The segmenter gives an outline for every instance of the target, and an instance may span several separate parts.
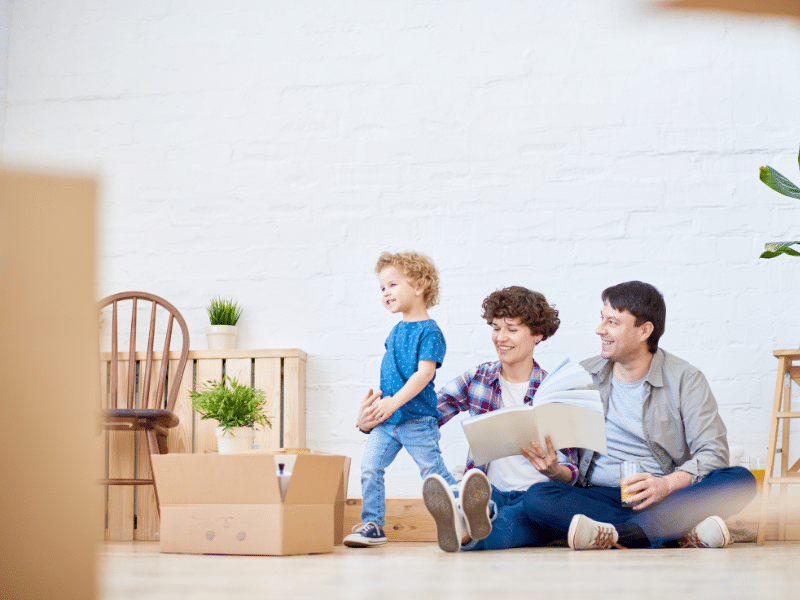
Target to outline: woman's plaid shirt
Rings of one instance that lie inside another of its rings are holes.
[[[441,414],[438,423],[440,427],[461,412],[468,412],[472,415],[481,414],[501,408],[502,402],[500,379],[501,363],[498,361],[481,364],[453,380],[440,389],[437,394],[438,408]],[[533,369],[529,388],[524,400],[525,404],[531,405],[535,392],[547,374],[533,359]],[[573,448],[560,449],[566,460],[560,462],[569,468],[572,473],[571,485],[577,480],[578,470],[577,450]],[[468,455],[466,469],[476,468],[472,458]],[[488,465],[478,467],[485,471]]]

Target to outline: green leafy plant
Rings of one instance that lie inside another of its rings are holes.
[[[242,313],[242,309],[238,305],[233,299],[225,299],[218,297],[212,298],[206,309],[212,325],[224,325],[235,326],[237,323]]]
[[[266,404],[266,395],[264,391],[249,387],[241,384],[234,378],[227,376],[221,382],[213,381],[207,382],[202,389],[190,392],[193,408],[201,415],[201,419],[215,419],[227,434],[234,427],[252,426],[258,423],[272,428],[270,418],[261,412]]]
[[[796,199],[800,199],[800,189],[788,179],[770,166],[765,166],[760,168],[760,177],[761,181],[774,190],[786,196]],[[759,256],[762,258],[773,258],[781,254],[786,254],[792,256],[800,256],[800,252],[790,247],[796,244],[800,244],[800,241],[784,241],[765,244],[765,251]],[[798,154],[798,164],[800,167],[800,154]]]

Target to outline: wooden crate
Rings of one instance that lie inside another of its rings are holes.
[[[306,353],[297,349],[259,350],[190,351],[174,411],[180,417],[180,425],[169,432],[168,445],[170,453],[202,453],[216,450],[215,421],[202,419],[193,411],[189,392],[212,380],[219,381],[224,374],[265,391],[268,404],[264,412],[272,418],[272,429],[256,425],[256,444],[265,449],[277,449],[283,447],[305,447],[305,393]],[[119,541],[142,540],[158,540],[159,518],[152,486],[106,486],[105,519],[105,539]],[[112,431],[105,432],[106,466],[107,477],[148,477],[149,473],[145,436],[136,433]],[[108,405],[110,395],[108,374],[110,361],[109,354],[101,354],[101,390],[104,406]],[[120,372],[118,386],[122,398],[127,384],[127,355],[119,363]],[[179,353],[169,353],[170,375],[174,373]],[[157,364],[152,371],[159,372]]]

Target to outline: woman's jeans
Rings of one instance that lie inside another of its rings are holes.
[[[551,532],[543,530],[533,524],[528,520],[522,500],[526,493],[521,491],[511,491],[503,492],[492,486],[492,493],[490,505],[490,511],[492,515],[492,533],[486,538],[463,546],[461,550],[478,550],[501,549],[529,546],[538,546],[545,545],[553,540],[555,536]]]
[[[396,424],[381,423],[370,431],[361,464],[361,478],[363,502],[361,519],[363,523],[371,522],[381,526],[385,525],[385,495],[384,476],[385,470],[395,459],[401,448],[405,447],[420,469],[420,474],[423,479],[434,473],[441,475],[451,485],[455,485],[455,480],[445,466],[438,443],[440,435],[436,417],[425,417]]]

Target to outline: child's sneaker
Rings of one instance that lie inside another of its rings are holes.
[[[461,541],[464,536],[463,531],[462,518],[449,484],[438,474],[432,474],[426,478],[423,484],[423,499],[426,507],[434,519],[437,530],[437,540],[441,549],[446,552],[455,552],[460,549]]]
[[[727,526],[723,519],[717,516],[711,516],[702,521],[688,534],[678,540],[679,546],[683,548],[689,547],[698,548],[724,548],[732,543],[731,536]]]
[[[489,513],[489,502],[491,498],[491,486],[485,474],[479,469],[470,469],[461,482],[459,488],[459,499],[461,510],[464,516],[467,532],[472,540],[480,540],[488,537],[492,530],[492,525]]]
[[[380,545],[387,543],[387,539],[381,527],[374,523],[370,522],[366,523],[360,523],[352,528],[352,533],[345,537],[343,541],[344,545],[350,547],[368,547]]]
[[[569,547],[575,550],[605,549],[612,548],[625,548],[618,544],[619,535],[615,527],[609,523],[597,522],[583,515],[578,514],[572,518],[568,532],[567,540]]]

